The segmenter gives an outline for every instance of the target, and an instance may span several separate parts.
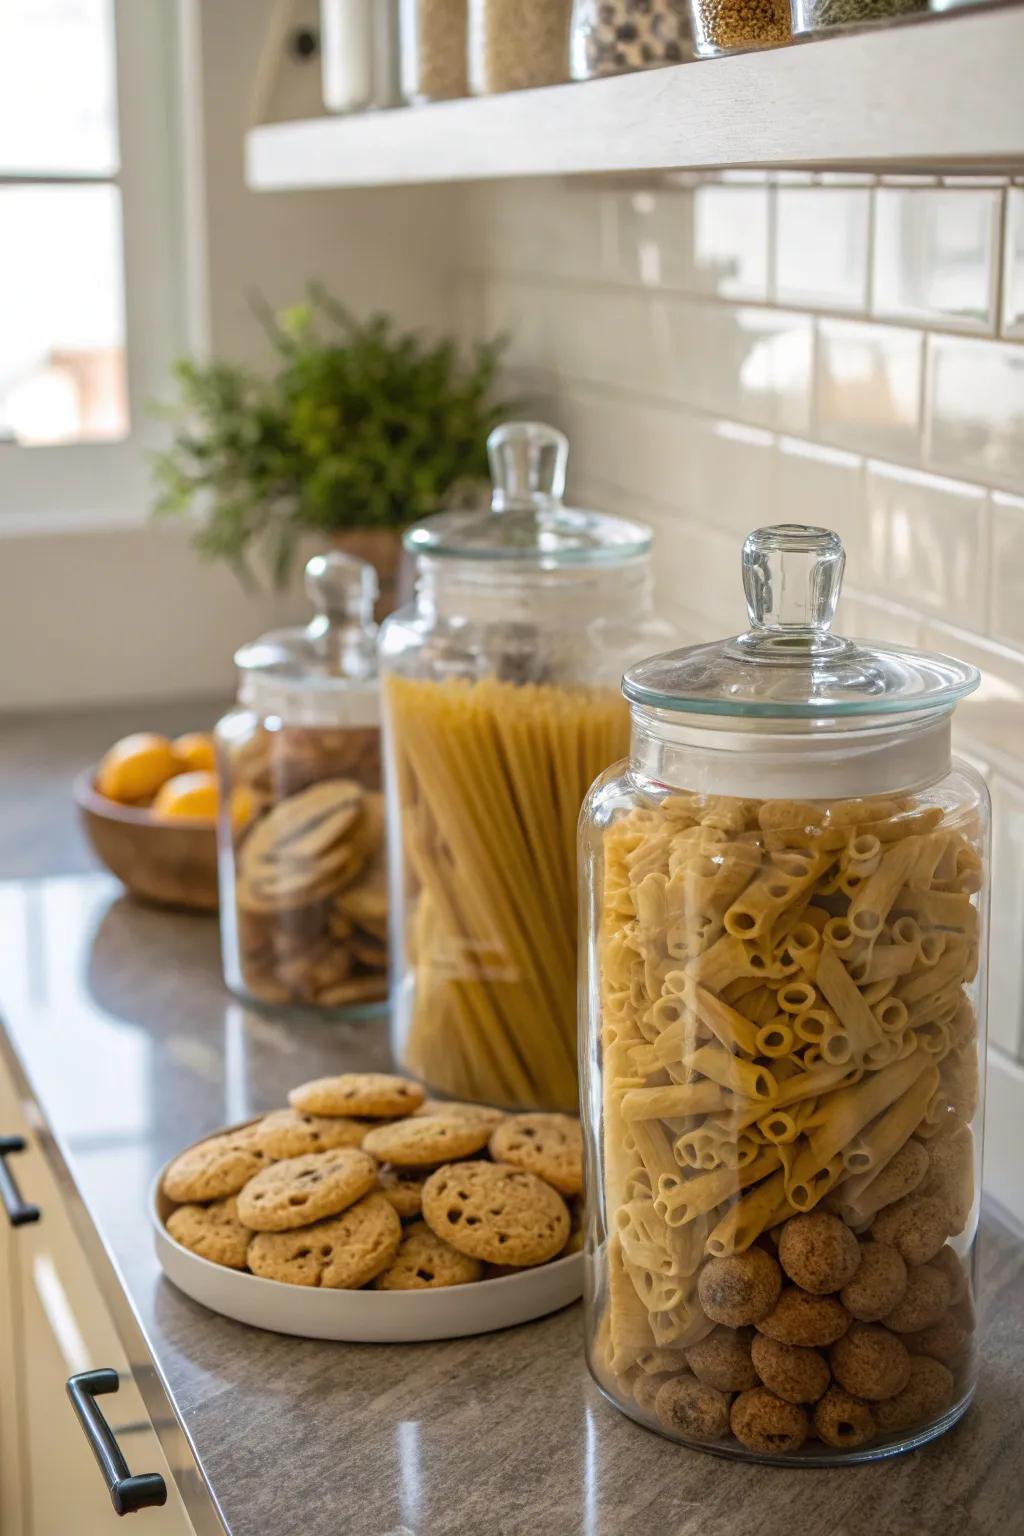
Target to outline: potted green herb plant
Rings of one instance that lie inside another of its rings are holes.
[[[451,340],[431,341],[399,332],[386,316],[358,320],[318,285],[312,285],[306,302],[276,315],[259,305],[277,363],[268,375],[230,363],[181,360],[174,369],[180,396],[166,411],[174,423],[173,444],[156,458],[157,515],[201,514],[194,542],[203,557],[226,560],[247,580],[262,565],[278,586],[288,580],[301,538],[318,533],[377,565],[381,587],[380,614],[394,606],[402,529],[425,516],[478,495],[487,474],[486,439],[490,429],[515,409],[494,398],[496,370],[504,344],[501,340],[478,343],[466,359]]]

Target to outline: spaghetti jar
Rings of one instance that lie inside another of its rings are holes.
[[[576,1110],[576,1030],[577,917],[575,839],[579,808],[593,775],[625,751],[629,718],[616,686],[624,665],[644,652],[657,628],[651,614],[650,530],[631,521],[567,507],[562,501],[568,446],[563,434],[539,423],[513,423],[495,429],[487,443],[495,489],[489,513],[445,513],[409,530],[404,540],[418,567],[415,603],[388,618],[381,637],[391,869],[394,1053],[400,1064],[441,1094],[521,1107]]]
[[[589,1366],[602,1389],[627,1415],[681,1442],[740,1457],[821,1465],[879,1458],[925,1443],[961,1417],[974,1391],[974,1295],[982,1118],[979,1096],[985,1034],[989,812],[984,782],[950,754],[951,711],[979,682],[975,669],[944,656],[849,642],[829,630],[845,561],[839,538],[823,529],[789,526],[757,530],[743,545],[743,571],[751,628],[736,639],[660,655],[627,670],[622,686],[632,717],[630,756],[595,782],[581,816],[583,915],[581,1076],[588,1163],[587,1320]]]
[[[248,1002],[278,1008],[304,1008],[344,1014],[379,1012],[387,997],[387,902],[384,865],[384,811],[381,787],[380,715],[373,608],[378,585],[372,566],[339,552],[311,559],[306,568],[306,588],[319,613],[305,629],[272,631],[235,654],[239,675],[238,705],[216,727],[222,813],[218,827],[223,960],[226,984]]]

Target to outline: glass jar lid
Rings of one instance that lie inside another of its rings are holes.
[[[234,660],[239,671],[239,700],[265,714],[274,714],[291,723],[318,725],[370,723],[377,718],[376,704],[364,707],[358,701],[375,698],[377,685],[377,627],[372,618],[378,587],[376,572],[369,563],[338,551],[312,557],[305,567],[305,590],[316,612],[308,626],[271,631],[236,651]]]
[[[492,430],[487,445],[493,488],[490,510],[443,512],[408,530],[404,536],[405,549],[420,557],[519,563],[545,569],[567,565],[618,564],[648,553],[652,532],[644,525],[606,514],[567,507],[563,501],[569,442],[563,433],[539,422],[509,422]]]
[[[628,701],[651,708],[710,715],[788,718],[842,717],[946,710],[979,685],[978,669],[947,656],[891,645],[874,646],[844,638],[830,632],[846,561],[841,539],[828,529],[796,525],[780,525],[756,530],[747,537],[742,548],[742,576],[751,628],[735,638],[686,648],[652,657],[627,670],[622,687]]]

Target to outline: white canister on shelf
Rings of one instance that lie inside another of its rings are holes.
[[[399,86],[397,0],[320,0],[322,77],[324,102],[330,111],[344,113],[398,105],[400,98]]]

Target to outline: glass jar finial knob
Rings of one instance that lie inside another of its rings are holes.
[[[742,553],[743,582],[751,628],[746,640],[752,645],[773,640],[815,649],[830,642],[829,633],[841,587],[845,555],[839,535],[827,529],[802,525],[775,525],[754,530],[745,540]]]
[[[568,452],[568,438],[557,429],[540,422],[516,421],[497,426],[488,436],[487,449],[493,485],[492,508],[497,511],[561,501],[564,495]]]

